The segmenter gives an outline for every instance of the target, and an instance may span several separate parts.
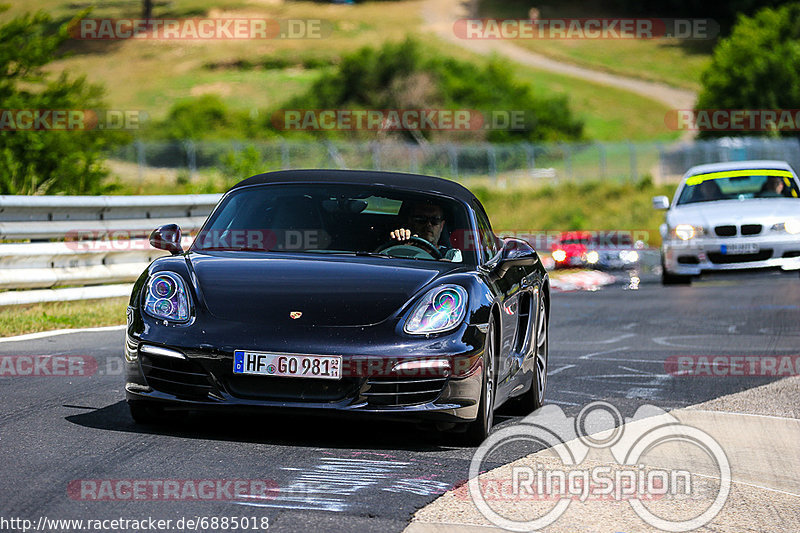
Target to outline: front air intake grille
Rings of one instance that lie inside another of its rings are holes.
[[[687,255],[682,255],[678,257],[677,262],[680,264],[689,264],[694,265],[699,264],[699,259],[697,256]]]
[[[764,249],[754,254],[723,254],[716,252],[710,252],[707,254],[708,258],[712,263],[719,264],[725,264],[746,263],[750,262],[763,261],[771,258],[773,253],[773,249]]]
[[[762,224],[746,224],[741,226],[741,235],[757,235],[761,233],[762,229]]]
[[[715,232],[717,236],[722,237],[731,237],[736,235],[737,231],[736,226],[732,225],[721,225],[715,227]]]
[[[243,399],[267,401],[302,402],[324,403],[341,401],[347,398],[356,397],[359,386],[359,380],[354,378],[328,379],[266,376],[236,375],[227,378],[225,383],[229,391],[235,396]]]
[[[787,251],[783,253],[782,257],[785,258],[793,258],[800,257],[800,250],[797,250],[793,251]]]
[[[198,364],[191,361],[167,357],[140,354],[140,363],[143,374],[149,386],[155,390],[180,397],[195,399],[207,397],[208,393],[215,390],[209,379],[209,375]]]
[[[394,406],[420,404],[434,401],[441,393],[447,382],[447,378],[413,379],[379,378],[369,378],[367,382],[367,387],[362,394],[367,398],[370,405],[379,406]]]

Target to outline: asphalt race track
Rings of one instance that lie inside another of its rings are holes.
[[[385,422],[276,416],[236,417],[191,416],[162,427],[144,428],[133,424],[124,402],[120,366],[123,330],[76,333],[15,342],[0,342],[0,355],[90,355],[98,364],[93,376],[0,376],[0,454],[4,462],[0,493],[0,516],[38,521],[42,517],[53,519],[181,519],[236,517],[267,517],[271,531],[402,531],[416,510],[466,478],[472,449],[459,446],[457,437],[438,435],[429,429]],[[675,355],[769,356],[799,354],[800,278],[795,274],[767,273],[712,277],[688,287],[662,287],[655,278],[644,278],[636,291],[623,282],[592,292],[553,293],[547,400],[574,416],[584,405],[595,400],[607,400],[629,417],[638,406],[652,404],[667,409],[679,408],[766,383],[778,377],[718,376],[683,376],[668,372],[664,362]],[[278,489],[265,499],[230,498],[223,494],[213,500],[150,501],[96,500],[75,488],[83,480],[224,480],[262,480]],[[520,418],[498,413],[500,425],[513,424]]]

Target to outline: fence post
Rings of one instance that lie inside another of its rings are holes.
[[[286,170],[291,168],[290,151],[288,143],[284,139],[281,143],[281,163],[282,169]]]
[[[491,175],[496,185],[498,181],[497,169],[496,156],[496,150],[493,144],[489,144],[487,152],[489,171],[490,177]]]
[[[560,143],[560,145],[564,154],[564,160],[565,162],[567,175],[569,180],[572,181],[574,177],[573,173],[572,162],[572,156],[571,145],[564,143]]]
[[[135,142],[137,157],[138,176],[140,184],[143,182],[144,166],[146,165],[145,156],[145,152],[143,143],[140,139]]]
[[[380,152],[381,148],[380,143],[376,141],[376,142],[371,143],[371,147],[373,167],[374,170],[381,170],[381,161]]]
[[[187,164],[189,171],[189,175],[190,179],[194,179],[196,175],[197,168],[196,163],[196,147],[194,141],[190,139],[185,141],[185,148],[187,156]]]
[[[452,143],[448,147],[448,153],[450,157],[451,172],[454,178],[459,178],[458,153],[456,149]]]
[[[605,145],[602,143],[598,143],[599,152],[600,160],[600,173],[601,179],[605,179],[607,175],[607,155]]]
[[[524,143],[523,146],[526,153],[530,176],[533,177],[536,163],[535,158],[535,150],[534,146],[529,143]]]
[[[412,173],[419,173],[419,154],[417,149],[415,145],[408,143],[407,147],[409,159],[411,163],[411,167],[410,169]]]
[[[631,181],[634,182],[638,181],[638,173],[636,153],[634,144],[630,141],[628,141],[629,152],[630,156],[630,165],[631,169],[630,171]]]

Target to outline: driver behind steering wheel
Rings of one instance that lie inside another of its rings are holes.
[[[390,232],[390,238],[401,243],[406,242],[412,237],[418,237],[426,240],[439,250],[443,259],[454,262],[461,262],[462,258],[461,251],[440,242],[445,222],[444,213],[441,206],[431,201],[418,201],[411,204],[410,208],[407,212],[406,223],[407,227],[398,228]]]

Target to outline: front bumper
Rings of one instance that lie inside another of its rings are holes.
[[[699,275],[703,272],[769,268],[780,268],[786,270],[800,270],[800,236],[765,236],[763,237],[746,237],[724,238],[710,237],[685,241],[673,240],[665,241],[662,247],[662,256],[665,270],[671,274],[686,275]],[[730,253],[731,248],[740,245],[754,245],[758,246],[757,253]]]
[[[155,343],[129,330],[126,340],[126,398],[130,401],[159,402],[163,407],[173,410],[254,411],[311,411],[354,415],[359,414],[418,421],[467,422],[477,417],[483,374],[483,337],[471,346],[462,346],[467,350],[417,356],[407,349],[395,349],[392,356],[388,347],[373,350],[385,355],[366,356],[346,352],[341,347],[330,352],[342,356],[344,367],[356,370],[345,372],[340,380],[246,375],[233,374],[233,350],[208,346]],[[452,371],[448,372],[392,373],[391,369],[397,361],[418,361],[432,358],[450,360]],[[182,359],[142,353],[139,349],[143,343],[179,351],[186,357]],[[476,326],[466,326],[472,335],[483,335]],[[440,340],[440,345],[453,347],[453,343]]]

